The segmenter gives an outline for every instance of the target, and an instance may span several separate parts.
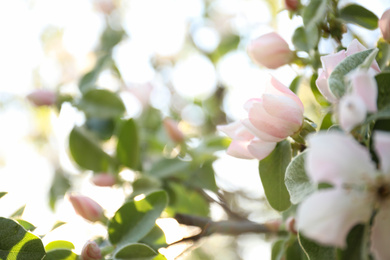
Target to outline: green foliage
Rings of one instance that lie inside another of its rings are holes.
[[[293,43],[296,49],[302,51],[309,52],[317,45],[319,38],[318,28],[315,26],[311,26],[309,27],[300,27],[296,29],[293,35],[292,40]]]
[[[316,190],[316,185],[310,181],[305,171],[305,160],[306,152],[303,152],[294,158],[288,166],[286,170],[285,183],[288,191],[290,195],[290,199],[293,204],[297,204],[304,200],[306,197]]]
[[[365,243],[367,241],[363,238],[367,235],[365,232],[365,225],[356,225],[349,233],[347,237],[347,245],[345,249],[338,249],[337,252],[337,260],[347,260],[351,259],[358,260],[365,260],[363,252],[367,246]]]
[[[43,259],[48,260],[77,260],[79,259],[78,255],[71,251],[72,250],[64,249],[53,249],[55,250],[48,251],[46,257]]]
[[[83,168],[92,170],[96,172],[107,171],[117,168],[118,164],[115,159],[103,151],[98,142],[86,129],[79,127],[74,127],[70,134],[69,139],[69,146],[70,152],[74,160],[77,164]]]
[[[389,89],[390,83],[390,72],[383,72],[381,73],[376,75],[375,78],[378,88],[378,95],[377,104],[378,110],[381,110],[389,106],[390,102],[390,87]]]
[[[21,226],[16,222],[10,219],[0,217],[0,259],[9,260],[20,260],[43,259],[45,255],[45,251],[41,240],[37,237],[31,233],[27,231]]]
[[[18,209],[13,213],[12,213],[10,217],[13,218],[17,218],[22,216],[25,209],[26,205],[24,205]]]
[[[109,239],[112,244],[117,245],[122,245],[137,242],[150,232],[154,226],[157,219],[165,208],[168,202],[168,198],[166,192],[162,191],[158,191],[150,194],[140,200],[127,202],[116,212],[114,216],[109,222],[108,227]]]
[[[104,140],[108,139],[113,135],[115,128],[115,120],[111,118],[104,118],[88,117],[86,120],[85,125],[87,129],[95,133],[99,138]]]
[[[28,231],[33,231],[37,228],[34,225],[27,221],[20,219],[16,218],[18,219],[15,219],[22,227]]]
[[[126,166],[133,169],[139,169],[140,161],[139,163],[140,153],[139,140],[137,127],[133,119],[129,119],[124,122],[120,128],[118,135],[118,140],[116,152],[116,156],[121,163]]]
[[[74,245],[71,242],[62,240],[58,240],[48,243],[45,247],[46,252],[58,249],[66,249],[70,250],[75,249]]]
[[[339,12],[340,18],[344,20],[345,22],[349,23],[353,23],[368,29],[372,30],[377,28],[378,26],[378,17],[373,13],[362,6],[355,4],[350,4],[339,10]]]
[[[158,225],[155,225],[147,235],[140,240],[140,242],[148,245],[154,249],[155,250],[157,250],[162,247],[166,247],[167,245],[165,235],[164,233]]]
[[[309,260],[336,260],[336,249],[332,247],[324,246],[320,245],[309,239],[305,237],[300,233],[299,232],[298,238],[301,246]]]
[[[376,58],[378,64],[380,69],[383,71],[385,69],[389,62],[390,54],[390,44],[385,41],[384,39],[380,39],[377,43],[377,47],[379,50],[378,54]]]
[[[160,260],[166,260],[166,258],[160,254],[156,252],[151,248],[148,246],[144,244],[136,243],[132,243],[134,244],[129,244],[119,249],[116,253],[114,257],[114,260]]]
[[[346,86],[344,82],[344,78],[348,73],[356,68],[363,63],[364,63],[365,59],[369,56],[374,49],[371,49],[353,54],[347,57],[341,62],[340,62],[332,72],[328,79],[328,82],[331,92],[338,98],[342,97],[346,91]]]
[[[323,22],[326,16],[327,12],[328,4],[329,0],[311,0],[307,6],[305,8],[302,15],[303,21],[306,27],[317,25],[322,22]]]
[[[86,115],[90,117],[101,118],[113,118],[122,116],[125,111],[125,107],[120,97],[116,94],[108,90],[102,89],[92,89],[86,92],[85,92],[80,101],[76,105],[80,110],[84,111]]]
[[[63,198],[63,197],[70,187],[70,183],[69,179],[61,169],[57,169],[54,174],[54,176],[49,192],[49,205],[52,210],[54,210],[58,198]]]
[[[295,93],[296,94],[297,94],[299,90],[300,84],[303,78],[303,77],[299,75],[294,78],[294,79],[291,83],[289,87],[289,89]]]
[[[170,177],[183,178],[181,179],[188,177],[188,174],[191,168],[191,164],[190,162],[181,160],[177,158],[172,159],[168,159],[164,158],[159,161],[153,164],[152,168],[148,172],[151,176],[159,178],[165,178]]]
[[[7,194],[7,192],[0,192],[0,198],[1,198]]]
[[[259,171],[263,187],[268,201],[272,208],[279,211],[283,211],[289,208],[291,204],[290,201],[290,197],[284,182],[286,169],[291,160],[291,146],[288,141],[284,140],[284,141],[279,142],[273,152],[267,157],[260,161],[259,166]]]
[[[96,88],[95,84],[100,74],[106,66],[111,59],[110,55],[104,54],[99,57],[94,69],[87,73],[80,79],[79,84],[79,88],[82,93],[84,93],[92,89]]]
[[[211,55],[210,53],[210,59],[214,62],[212,63],[217,63],[220,58],[229,52],[236,49],[240,41],[240,37],[237,35],[235,35],[231,34],[233,35],[228,35],[222,39],[220,43],[216,49]]]

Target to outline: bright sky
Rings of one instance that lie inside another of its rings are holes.
[[[0,139],[0,191],[8,191],[8,195],[0,200],[0,216],[7,216],[26,203],[24,218],[39,227],[37,232],[46,233],[57,219],[70,223],[44,238],[45,244],[56,239],[69,240],[75,244],[77,253],[92,235],[104,234],[103,228],[87,223],[76,215],[67,200],[59,204],[57,213],[53,214],[47,207],[47,194],[52,178],[53,162],[59,163],[70,172],[77,173],[66,156],[66,139],[74,124],[83,120],[82,116],[68,105],[59,116],[48,110],[33,110],[23,97],[35,88],[54,89],[61,84],[61,91],[75,93],[77,80],[80,74],[88,70],[92,64],[91,53],[98,42],[100,34],[104,28],[104,18],[95,8],[92,0],[14,0],[0,2],[0,31],[2,38],[0,45],[0,105],[0,119],[2,123]],[[122,42],[114,51],[114,57],[126,83],[134,94],[126,93],[122,96],[128,107],[142,94],[138,88],[151,83],[151,101],[153,105],[165,111],[170,95],[166,85],[167,78],[171,78],[177,92],[187,98],[206,97],[212,93],[218,81],[224,83],[228,89],[225,107],[228,114],[236,120],[246,115],[242,107],[246,100],[260,95],[271,74],[287,85],[297,75],[293,68],[286,66],[274,71],[260,69],[251,62],[244,49],[250,40],[274,29],[270,26],[271,18],[266,4],[260,0],[213,0],[211,4],[215,20],[201,18],[205,8],[203,0],[122,0],[123,26],[130,38]],[[226,189],[239,188],[259,196],[262,192],[257,170],[257,162],[234,159],[221,152],[221,159],[214,164],[220,185]],[[168,62],[164,68],[164,73],[157,75],[151,64],[151,57],[156,55],[167,58],[174,57],[185,46],[186,34],[190,31],[197,47],[206,52],[212,52],[219,43],[228,18],[232,30],[243,37],[239,49],[224,56],[215,67],[206,56],[193,48],[187,48],[182,59],[174,65]],[[83,194],[92,196],[112,214],[121,204],[125,196],[120,190],[94,187],[87,179],[77,178],[75,185]],[[290,22],[286,10],[278,14],[276,22],[278,30],[289,43],[294,29],[302,22],[298,18]],[[258,259],[260,249],[265,260],[270,257],[269,244],[248,248],[247,241],[239,240],[243,260]],[[379,16],[390,5],[388,1],[372,0],[368,8]],[[99,82],[111,89],[116,90],[119,84],[110,73],[102,73]],[[40,136],[42,131],[49,134],[49,146],[43,144],[40,149],[32,142],[31,136]],[[379,34],[377,29],[365,38],[367,45],[373,45]],[[188,107],[182,117],[191,119],[194,107]],[[55,40],[56,33],[63,33],[62,42]],[[324,53],[333,50],[327,45],[323,45]],[[64,63],[72,65],[64,72]],[[245,168],[245,176],[237,174]],[[353,30],[360,32],[359,28],[354,25]],[[112,20],[113,27],[118,21]],[[187,26],[191,20],[192,27]]]

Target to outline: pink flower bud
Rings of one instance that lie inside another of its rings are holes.
[[[36,106],[50,106],[55,104],[57,97],[57,96],[54,92],[47,90],[38,90],[34,91],[27,96],[27,99],[31,102]]]
[[[378,25],[382,34],[383,38],[387,41],[390,41],[390,9],[387,9],[383,14],[379,21],[378,20]]]
[[[112,174],[106,173],[99,173],[101,174],[96,174],[92,177],[91,181],[97,186],[104,187],[110,187],[116,184],[116,178]]]
[[[222,131],[233,139],[227,151],[228,154],[238,158],[247,159],[251,159],[255,158],[259,160],[263,159],[271,153],[275,147],[277,143],[288,137],[293,135],[299,131],[303,123],[303,105],[299,98],[290,90],[276,79],[272,78],[271,83],[261,98],[255,98],[248,101],[244,106],[248,112],[248,118],[223,126],[218,126],[218,130]]]
[[[286,64],[290,63],[293,57],[293,54],[289,47],[287,43],[278,33],[272,32],[259,37],[251,42],[247,49],[248,53],[252,60],[258,64],[266,67],[271,69],[275,69]]]
[[[285,0],[285,6],[287,10],[292,11],[297,11],[300,4],[300,1],[298,0]]]
[[[170,118],[165,118],[163,121],[163,123],[165,130],[169,136],[171,140],[177,143],[179,143],[183,141],[184,140],[184,136],[180,129],[178,127],[178,123],[172,119]]]
[[[103,217],[103,208],[96,202],[90,198],[85,196],[79,195],[69,195],[69,199],[73,206],[77,214],[83,217],[83,218],[92,222],[95,222],[99,220]]]
[[[285,220],[286,230],[294,234],[297,234],[297,231],[295,226],[295,222],[296,222],[294,217],[288,217],[286,221]]]
[[[84,246],[81,253],[81,260],[98,260],[102,259],[101,251],[98,245],[93,241],[88,241]]]

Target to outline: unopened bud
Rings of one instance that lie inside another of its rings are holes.
[[[263,224],[271,231],[274,232],[278,232],[281,225],[281,221],[279,220],[273,220],[269,221]]]
[[[288,217],[285,223],[286,227],[286,230],[294,234],[297,234],[297,231],[295,225],[295,218],[293,217]]]
[[[96,186],[105,187],[110,187],[116,184],[116,179],[114,175],[107,173],[100,173],[94,175],[91,180]]]
[[[378,25],[382,34],[383,38],[384,39],[389,42],[390,42],[390,9],[389,9],[385,11],[382,16],[378,22]]]
[[[279,34],[273,32],[261,36],[250,43],[248,47],[248,53],[252,60],[258,64],[266,67],[270,69],[275,69],[291,62],[294,56],[287,43]]]
[[[57,97],[56,93],[53,92],[48,90],[36,90],[27,95],[27,99],[33,104],[36,106],[49,106],[54,105],[57,99]]]
[[[93,241],[88,241],[84,246],[81,253],[81,260],[98,260],[102,259],[101,251],[98,245]]]
[[[180,129],[178,127],[178,123],[172,119],[170,118],[166,118],[163,120],[163,124],[165,129],[171,140],[177,143],[181,143],[184,139],[184,136]]]
[[[102,219],[104,217],[103,214],[103,208],[96,202],[90,198],[85,196],[79,195],[69,195],[69,199],[73,206],[77,214],[83,217],[83,218],[92,222],[95,222]]]
[[[285,0],[285,6],[287,10],[292,11],[297,11],[300,5],[300,1],[298,0]]]

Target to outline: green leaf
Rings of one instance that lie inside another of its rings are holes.
[[[290,197],[284,182],[286,169],[291,160],[291,147],[290,143],[286,140],[278,143],[276,147],[272,153],[268,156],[259,162],[259,171],[263,187],[268,201],[272,208],[279,211],[283,211],[289,208],[291,204],[290,201]]]
[[[271,256],[271,260],[281,260],[284,252],[284,245],[285,241],[283,239],[275,242],[272,247]]]
[[[56,249],[49,251],[44,259],[45,260],[77,260],[79,259],[77,254],[73,253],[71,250],[65,249]]]
[[[92,89],[96,88],[95,84],[102,70],[105,68],[107,63],[111,60],[111,56],[106,54],[103,54],[103,55],[99,57],[97,62],[94,68],[83,76],[80,80],[79,83],[79,88],[82,93],[84,93]]]
[[[390,104],[390,87],[389,89],[390,83],[390,72],[383,72],[381,73],[376,75],[375,78],[377,85],[378,89],[378,93],[377,104],[378,110],[382,110],[384,108],[389,106]]]
[[[332,112],[328,112],[323,118],[320,126],[320,130],[326,130],[330,128],[333,124],[332,119]]]
[[[351,259],[358,260],[363,260],[362,255],[363,257],[362,251],[364,251],[363,247],[368,246],[364,244],[365,240],[364,241],[365,229],[365,225],[359,224],[361,225],[357,225],[353,228],[352,228],[347,237],[347,247],[344,249],[338,249],[337,256],[338,254],[337,260],[347,260]]]
[[[0,259],[9,260],[30,260],[35,259],[39,260],[44,258],[45,252],[42,242],[39,238],[27,231],[21,226],[16,222],[10,219],[0,217]]]
[[[177,177],[181,177],[185,178],[189,177],[189,172],[191,169],[191,164],[190,162],[181,160],[176,158],[172,159],[165,159],[165,158],[153,164],[152,168],[150,169],[149,174],[153,176],[154,177],[160,178]]]
[[[20,219],[15,219],[22,227],[28,231],[33,231],[37,228],[34,225],[27,221]]]
[[[66,249],[70,250],[75,249],[74,245],[71,242],[63,240],[56,240],[58,241],[53,241],[49,243],[45,246],[45,249],[47,252],[52,250],[61,249]]]
[[[355,4],[350,4],[340,9],[339,14],[341,19],[348,23],[353,23],[361,26],[367,29],[373,30],[377,28],[378,26],[378,17],[373,13],[362,6]]]
[[[85,124],[88,130],[92,131],[97,134],[97,136],[101,139],[105,140],[109,139],[112,135],[115,129],[115,122],[116,121],[111,118],[99,118],[94,117],[90,118],[87,118]]]
[[[196,170],[192,173],[190,179],[185,183],[187,183],[192,186],[190,187],[195,187],[205,189],[207,189],[211,191],[217,192],[218,188],[216,184],[215,178],[215,174],[214,170],[212,166],[213,162],[209,161],[210,162],[206,162],[202,165]]]
[[[108,225],[109,240],[113,245],[120,244],[137,242],[151,231],[155,224],[155,220],[159,217],[169,201],[165,191],[158,191],[148,195],[144,199],[136,201],[131,201],[126,203],[118,210],[110,221]]]
[[[0,198],[1,198],[7,194],[7,192],[0,192]]]
[[[290,195],[290,199],[293,204],[297,204],[299,203],[310,194],[316,190],[317,187],[318,186],[311,182],[307,175],[305,171],[305,160],[306,152],[303,152],[294,158],[288,166],[286,170],[285,183]]]
[[[87,130],[80,127],[75,127],[71,132],[69,138],[69,146],[70,152],[73,158],[77,164],[83,168],[89,169],[95,171],[95,172],[106,171],[114,169],[117,167],[117,162],[113,158],[103,151],[96,140],[94,140],[92,135],[87,132]]]
[[[311,26],[297,28],[294,33],[292,39],[292,41],[296,49],[302,51],[309,52],[317,45],[319,38],[318,28],[315,26],[309,25]]]
[[[306,27],[308,26],[312,26],[317,25],[322,22],[323,22],[327,12],[327,8],[328,0],[311,0],[309,4],[304,8],[303,15],[303,21]]]
[[[53,226],[51,230],[52,231],[57,228],[67,223],[62,221],[57,221]]]
[[[336,260],[336,249],[332,247],[323,246],[319,245],[313,241],[305,237],[300,233],[298,235],[298,239],[301,246],[309,260]]]
[[[87,116],[99,118],[113,118],[122,116],[125,111],[125,107],[121,99],[114,93],[108,90],[102,89],[91,89],[82,95],[82,99],[78,102],[77,106],[79,109],[84,111]]]
[[[214,64],[223,56],[229,52],[233,50],[237,49],[238,45],[240,41],[240,37],[236,35],[232,34],[229,34],[223,38],[219,45],[216,49],[211,55],[210,53],[210,58]]]
[[[329,102],[326,99],[321,93],[318,89],[316,83],[317,77],[318,79],[318,75],[319,74],[315,73],[311,76],[310,81],[310,88],[316,100],[320,105],[324,107],[329,106]]]
[[[24,205],[18,209],[13,213],[12,214],[10,217],[11,218],[18,218],[22,216],[25,209],[26,205]]]
[[[49,193],[49,204],[50,208],[54,211],[56,203],[58,199],[59,198],[63,198],[63,197],[70,187],[70,183],[69,179],[65,174],[65,172],[58,168],[55,172],[54,176]]]
[[[371,115],[367,117],[366,122],[365,120],[364,124],[368,124],[375,120],[386,119],[390,119],[390,106],[388,106],[379,111],[374,114]]]
[[[118,136],[118,141],[116,151],[118,160],[124,165],[130,168],[134,169],[138,169],[140,164],[139,160],[140,154],[140,149],[138,133],[136,125],[133,119],[129,119],[124,122],[119,131]]]
[[[383,38],[379,39],[377,43],[377,47],[379,50],[378,54],[376,58],[378,64],[380,69],[383,71],[386,67],[389,62],[390,56],[390,44],[385,41]]]
[[[119,249],[119,251],[115,254],[114,259],[115,260],[166,260],[166,258],[153,250],[153,249],[148,246],[144,244],[136,243],[132,244],[130,244],[123,247]]]
[[[301,81],[302,80],[302,76],[299,75],[294,78],[294,79],[291,83],[289,87],[289,89],[295,93],[296,94],[298,93]]]
[[[153,177],[145,175],[142,175],[139,179],[135,180],[132,185],[133,191],[131,195],[132,199],[133,198],[138,195],[143,194],[147,194],[160,190],[162,185],[161,181]]]
[[[108,52],[111,52],[113,47],[114,47],[122,40],[125,35],[125,32],[122,30],[115,30],[110,27],[112,26],[107,26],[103,32],[101,36],[100,43],[101,41],[101,49]]]
[[[360,65],[361,65],[374,49],[370,49],[368,50],[362,51],[351,55],[347,57],[337,65],[330,75],[328,79],[329,88],[334,95],[338,98],[342,97],[345,93],[346,89],[344,78],[349,72],[355,69]]]
[[[165,235],[164,233],[158,225],[155,225],[149,233],[139,241],[150,246],[155,250],[157,250],[162,247],[166,247],[167,245]]]
[[[210,212],[209,205],[208,201],[198,192],[182,185],[174,182],[170,182],[166,185],[168,185],[168,191],[170,198],[170,203],[167,211],[170,216],[172,216],[176,213],[181,213],[194,215],[199,216],[208,216],[209,212]]]

